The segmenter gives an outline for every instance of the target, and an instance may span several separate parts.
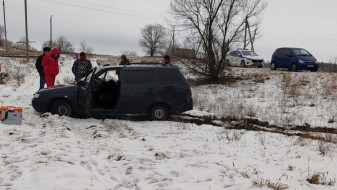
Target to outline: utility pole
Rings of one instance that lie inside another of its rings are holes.
[[[251,50],[254,51],[255,51],[254,48],[254,43],[253,45],[254,42],[253,41],[251,32],[248,20],[247,21],[248,31],[251,45]]]
[[[28,29],[27,14],[27,4],[26,0],[24,0],[25,8],[25,20],[26,36],[26,57],[28,63],[29,61],[29,44],[28,33]]]
[[[246,41],[247,39],[247,24],[248,22],[246,17],[245,25],[245,29],[244,42],[244,48],[242,49],[246,49],[247,45]]]
[[[51,49],[52,47],[52,16],[54,15],[51,15],[50,18],[50,42],[49,45]]]
[[[6,55],[8,53],[7,42],[7,38],[6,25],[5,10],[5,4],[4,0],[3,1],[3,7],[4,21],[5,36],[5,45]]]

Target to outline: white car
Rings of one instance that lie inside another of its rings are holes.
[[[260,68],[264,65],[264,59],[257,54],[253,51],[249,50],[243,50],[239,49],[229,53],[229,55],[227,55],[226,64],[226,65],[231,66],[239,66],[243,67],[252,66],[256,66]]]

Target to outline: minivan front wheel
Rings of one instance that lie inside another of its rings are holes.
[[[277,69],[275,63],[273,61],[270,66],[271,70],[276,70]]]
[[[61,100],[56,102],[55,102],[52,107],[51,112],[53,114],[57,114],[61,116],[70,116],[72,114],[72,110],[71,106],[67,101]]]
[[[297,69],[297,64],[295,63],[294,62],[291,66],[291,71],[296,72],[297,72],[298,68]]]
[[[162,104],[157,104],[153,106],[150,109],[149,114],[149,118],[150,120],[161,121],[166,120],[168,119],[170,115],[168,107]]]

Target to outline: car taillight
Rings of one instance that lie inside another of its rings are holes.
[[[189,97],[193,96],[192,95],[191,90],[187,90],[186,92],[186,96]]]

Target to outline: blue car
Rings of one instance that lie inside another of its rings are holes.
[[[318,69],[317,59],[306,50],[301,48],[279,48],[273,53],[270,66],[271,70],[275,70],[278,68],[287,68],[290,70],[295,72],[299,70],[309,70],[315,73]]]

